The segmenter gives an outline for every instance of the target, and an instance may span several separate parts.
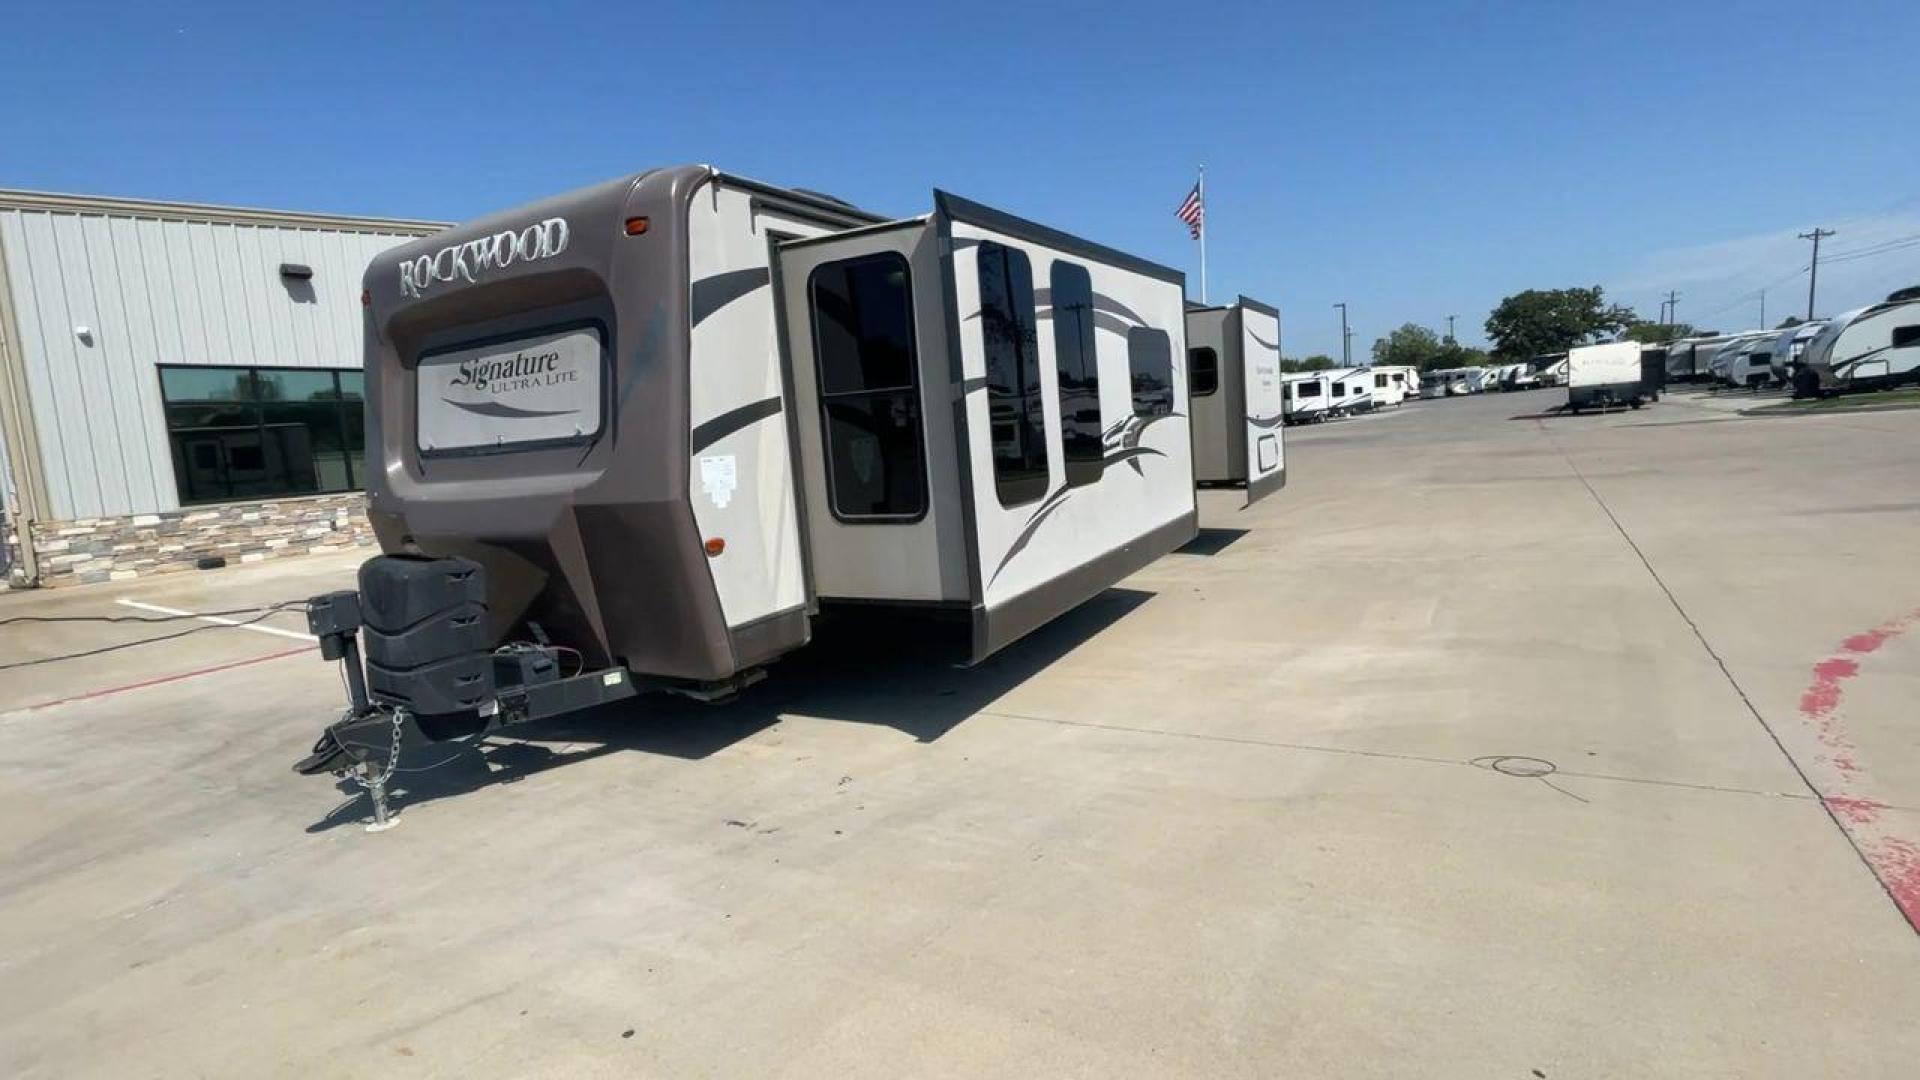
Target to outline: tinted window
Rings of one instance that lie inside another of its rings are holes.
[[[163,406],[180,501],[189,504],[356,490],[364,484],[363,374],[356,370],[168,366],[160,369]]]
[[[1132,397],[1135,414],[1142,417],[1166,416],[1173,413],[1172,356],[1170,339],[1164,331],[1145,327],[1133,327],[1128,330],[1128,354]]]
[[[1074,264],[1055,261],[1049,278],[1066,483],[1076,485],[1097,481],[1102,473],[1102,425],[1091,282],[1087,269]]]
[[[1035,324],[1035,307],[1030,264],[1025,253],[985,240],[978,247],[978,271],[981,306],[980,318],[986,362],[992,446],[998,498],[1004,507],[1040,499],[1048,484],[1048,455]]]
[[[1344,396],[1346,392],[1346,387],[1344,383],[1336,382],[1331,385],[1331,390],[1332,396]]]
[[[1203,347],[1189,350],[1190,397],[1205,397],[1215,392],[1218,385],[1218,359],[1216,351],[1211,348]]]
[[[1893,328],[1891,342],[1891,348],[1906,348],[1920,345],[1920,324]]]
[[[1314,397],[1321,396],[1321,384],[1314,382],[1304,382],[1295,384],[1297,397]]]
[[[1375,388],[1386,388],[1388,385],[1388,380],[1386,374],[1376,374],[1374,382]]]
[[[810,276],[809,291],[825,445],[829,501],[836,518],[918,518],[926,509],[925,465],[915,366],[910,277],[905,259],[897,253],[884,253],[820,265]]]

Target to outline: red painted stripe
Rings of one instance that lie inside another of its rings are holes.
[[[1858,786],[1869,781],[1857,759],[1857,748],[1846,729],[1841,709],[1846,682],[1860,675],[1863,660],[1920,622],[1920,609],[1845,639],[1835,653],[1813,665],[1811,682],[1801,695],[1798,710],[1826,751],[1814,763],[1831,769],[1820,792],[1823,803],[1852,840],[1903,916],[1920,933],[1920,842],[1893,833],[1883,801],[1858,793]]]
[[[287,650],[173,674],[148,679],[118,686],[89,691],[67,697],[23,706],[21,711],[34,711],[74,702],[110,696],[148,687],[180,681],[313,651],[318,645],[306,645]]]

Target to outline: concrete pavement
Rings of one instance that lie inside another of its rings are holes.
[[[287,771],[337,706],[337,675],[290,640],[225,629],[118,654],[0,673],[0,854],[0,1070],[11,1076],[982,1076],[1909,1076],[1920,1051],[1920,942],[1902,909],[1901,846],[1920,837],[1920,627],[1918,413],[1748,419],[1682,395],[1640,412],[1548,419],[1553,391],[1405,405],[1398,414],[1289,432],[1290,487],[1245,513],[1233,492],[1202,492],[1204,539],[971,672],[931,664],[909,646],[827,641],[785,661],[740,704],[718,709],[657,701],[486,745],[413,751],[398,831],[363,835],[364,800]],[[351,563],[315,561],[167,581],[0,597],[0,613],[113,611],[120,596],[197,610],[262,603],[350,585]],[[101,629],[0,627],[0,650],[42,656],[115,639]]]

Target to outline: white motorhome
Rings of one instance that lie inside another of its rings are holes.
[[[1326,372],[1302,372],[1283,375],[1285,422],[1289,424],[1313,423],[1326,419],[1331,415],[1332,379]]]
[[[1642,406],[1644,391],[1641,345],[1637,342],[1624,341],[1598,345],[1576,347],[1570,351],[1565,362],[1569,392],[1568,407],[1574,414],[1591,407],[1606,408],[1613,405],[1626,404],[1637,410]]]
[[[1284,401],[1280,369],[1280,319],[1278,309],[1241,295],[1232,305],[1187,307],[1188,366],[1196,480],[1200,483],[1245,485],[1248,505],[1285,485],[1283,421]]]
[[[962,656],[983,659],[1197,535],[1182,273],[937,190],[929,214],[887,221],[834,199],[686,165],[630,175],[456,227],[375,256],[365,276],[367,401],[368,513],[384,554],[362,566],[359,592],[316,598],[309,617],[328,657],[350,660],[351,708],[298,767],[308,773],[373,768],[403,721],[432,738],[458,737],[654,689],[713,699],[741,691],[778,657],[809,643],[817,613],[838,603],[950,612],[967,631]],[[364,685],[352,643],[362,630],[368,643]]]
[[[1920,381],[1920,297],[1903,290],[1882,303],[1851,311],[1833,319],[1807,342],[1793,379],[1795,395],[1803,397],[1873,389],[1886,389],[1910,381]]]
[[[1772,385],[1775,379],[1772,367],[1773,349],[1776,336],[1771,334],[1749,339],[1723,350],[1714,362],[1720,367],[1720,379],[1729,386],[1756,390]]]
[[[1332,396],[1331,405],[1336,414],[1348,416],[1369,411],[1376,405],[1372,394],[1373,379],[1370,370],[1363,368],[1334,369],[1328,373],[1332,378],[1331,392]]]

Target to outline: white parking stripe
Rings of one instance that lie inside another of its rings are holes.
[[[188,617],[215,624],[308,642],[317,641],[315,637],[305,633],[218,616],[202,615],[193,612],[121,598],[116,601],[120,605],[145,611],[168,615]]]

